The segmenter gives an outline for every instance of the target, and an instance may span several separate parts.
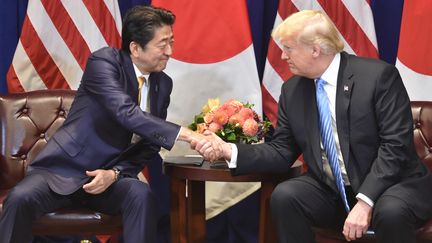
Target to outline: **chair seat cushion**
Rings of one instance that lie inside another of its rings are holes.
[[[46,214],[33,223],[32,230],[35,235],[85,235],[104,234],[111,235],[116,233],[120,234],[122,230],[122,220],[121,215],[109,215],[85,208],[64,208],[54,212]],[[2,203],[6,194],[6,191],[0,191],[0,215],[2,212]]]

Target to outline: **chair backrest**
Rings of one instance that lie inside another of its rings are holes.
[[[22,93],[4,95],[0,96],[0,120],[1,124],[0,137],[0,144],[1,148],[0,155],[0,191],[8,190],[21,180],[25,174],[27,167],[59,127],[61,126],[69,112],[71,104],[75,95],[75,91],[67,90],[42,90]]]
[[[415,101],[411,103],[411,107],[413,115],[414,135],[414,141],[417,153],[422,160],[428,167],[432,172],[432,102],[426,101]]]

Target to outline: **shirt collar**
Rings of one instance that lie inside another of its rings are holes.
[[[138,79],[138,77],[144,76],[147,81],[149,80],[149,78],[150,74],[142,74],[141,72],[135,64],[133,63],[134,70],[136,78]],[[148,86],[149,84],[149,82],[145,82],[145,84],[143,85]]]
[[[328,67],[321,76],[321,79],[325,80],[327,84],[331,85],[336,87],[339,69],[341,57],[339,52],[334,57],[332,61]]]

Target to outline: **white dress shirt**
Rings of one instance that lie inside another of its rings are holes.
[[[142,74],[136,66],[137,65],[133,64],[134,70],[138,81],[139,76],[140,77],[144,77],[146,81],[144,83],[142,88],[141,89],[141,100],[139,105],[141,109],[141,110],[145,111],[150,112],[150,104],[149,95],[150,85],[149,78],[150,74]]]

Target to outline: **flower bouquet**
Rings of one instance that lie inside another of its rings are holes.
[[[262,120],[252,108],[255,105],[248,103],[243,103],[233,99],[226,101],[224,104],[220,105],[220,101],[217,97],[216,99],[208,99],[207,103],[199,114],[195,116],[193,122],[189,125],[189,129],[202,133],[206,130],[212,131],[213,132],[227,142],[241,143],[245,143],[249,144],[259,142],[269,130],[270,124],[272,123],[266,120]]]

